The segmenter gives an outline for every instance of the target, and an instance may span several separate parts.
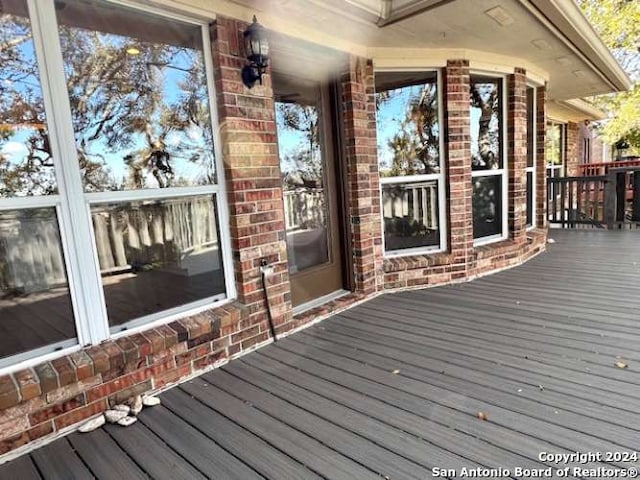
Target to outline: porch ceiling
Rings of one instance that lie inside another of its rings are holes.
[[[422,48],[426,57],[433,56],[433,51],[445,55],[447,50],[470,55],[471,59],[482,58],[482,51],[497,56],[514,58],[549,80],[550,99],[563,100],[600,94],[628,88],[630,82],[572,2],[558,3],[552,1],[540,2],[533,0],[336,0],[231,0],[236,3],[266,14],[268,18],[284,18],[309,32],[315,31],[334,36],[339,40],[365,48],[373,58],[402,56],[401,49],[411,49],[411,55],[419,55]],[[494,10],[502,24],[486,13]]]

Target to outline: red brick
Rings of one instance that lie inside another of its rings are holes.
[[[104,411],[108,408],[108,405],[106,399],[101,399],[93,403],[71,411],[55,418],[54,423],[57,430],[73,425],[87,419]]]
[[[130,374],[122,377],[117,378],[93,388],[89,390],[86,394],[88,402],[93,402],[101,398],[109,396],[118,391],[132,386],[135,382],[135,378]]]
[[[93,362],[94,370],[97,373],[102,373],[107,372],[110,368],[110,361],[109,354],[100,346],[96,346],[89,348],[86,352]]]
[[[22,402],[36,397],[41,394],[40,384],[38,378],[33,369],[29,368],[14,373],[15,380],[19,388]]]
[[[51,361],[52,365],[57,372],[60,386],[64,386],[77,381],[76,371],[73,365],[68,357],[65,356]]]
[[[53,422],[49,421],[30,429],[15,436],[0,441],[0,455],[4,454],[30,442],[50,434],[54,432]]]
[[[40,364],[34,367],[34,369],[38,377],[42,393],[46,393],[53,390],[57,389],[60,385],[58,380],[58,376],[56,371],[53,367],[50,362]]]
[[[59,416],[65,413],[78,408],[86,404],[86,402],[84,394],[80,394],[75,397],[59,403],[49,406],[46,408],[36,412],[31,413],[29,416],[29,420],[32,425],[35,425]]]
[[[45,397],[47,403],[57,403],[70,398],[74,397],[83,392],[104,382],[100,374],[95,376],[86,378],[80,381],[59,388],[47,393]]]
[[[159,375],[153,379],[154,388],[158,389],[163,387],[169,384],[177,382],[178,380],[191,374],[192,371],[190,363],[179,367],[175,369],[171,370]]]
[[[91,358],[86,351],[82,350],[81,351],[75,352],[69,355],[69,359],[70,359],[73,365],[76,370],[77,378],[80,381],[93,376],[94,374],[94,366],[93,362]]]
[[[0,439],[4,439],[8,437],[12,437],[19,433],[20,433],[29,429],[30,425],[28,418],[25,416],[18,416],[0,424]]]

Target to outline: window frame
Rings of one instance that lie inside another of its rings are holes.
[[[509,198],[508,191],[508,119],[507,104],[508,100],[507,83],[507,75],[502,73],[479,70],[471,70],[469,77],[469,95],[471,95],[471,85],[473,77],[482,77],[493,80],[499,80],[501,83],[501,100],[502,104],[500,121],[501,125],[501,140],[502,168],[498,169],[474,170],[471,171],[472,191],[475,178],[490,176],[501,176],[501,200],[502,228],[501,233],[477,238],[473,237],[473,246],[476,247],[502,241],[507,239],[509,235],[508,222],[508,202]],[[469,116],[469,126],[471,122],[471,116]],[[471,103],[468,110],[471,111]]]
[[[546,136],[546,131],[550,125],[557,125],[560,129],[560,142],[559,149],[561,160],[560,165],[549,164],[546,153],[546,145],[545,148],[545,171],[547,178],[551,176],[554,178],[553,172],[558,171],[559,171],[561,177],[565,176],[566,156],[565,145],[566,147],[566,123],[564,122],[551,119],[547,119],[545,126],[545,138]],[[552,172],[550,176],[548,172]]]
[[[447,238],[447,231],[446,192],[444,150],[444,97],[442,89],[442,72],[441,68],[426,67],[422,68],[413,67],[411,68],[380,68],[375,70],[375,74],[382,73],[398,73],[409,72],[436,73],[436,83],[438,110],[439,140],[438,144],[439,152],[439,166],[440,172],[436,174],[425,174],[389,177],[380,177],[380,193],[379,197],[380,207],[380,221],[382,234],[383,258],[395,258],[418,255],[440,253],[448,250]],[[426,181],[436,181],[438,192],[437,198],[438,206],[439,238],[439,246],[426,246],[395,250],[387,250],[385,240],[382,185],[399,184],[412,184]]]
[[[535,229],[537,225],[536,221],[537,209],[537,158],[537,120],[538,122],[537,107],[538,102],[537,93],[538,85],[532,82],[527,82],[526,89],[533,88],[532,119],[533,123],[532,136],[533,137],[531,142],[533,151],[533,163],[532,167],[526,166],[526,173],[527,179],[526,186],[528,189],[528,173],[532,173],[532,201],[531,224],[526,223],[526,230],[529,231]]]
[[[201,186],[85,193],[81,176],[58,29],[58,22],[53,0],[26,0],[37,62],[58,190],[58,194],[39,197],[13,197],[0,200],[0,210],[52,207],[56,210],[76,330],[76,339],[60,342],[0,359],[0,374],[26,367],[79,350],[84,347],[135,333],[231,302],[237,296],[236,292],[229,225],[229,213],[219,125],[209,24],[212,20],[124,0],[103,0],[109,5],[132,9],[159,17],[167,21],[176,20],[199,27],[201,35],[215,159],[216,184]],[[149,315],[142,316],[113,327],[109,326],[90,206],[97,203],[173,198],[194,195],[210,195],[214,197],[220,253],[226,292]]]

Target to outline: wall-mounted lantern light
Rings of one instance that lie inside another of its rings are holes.
[[[262,77],[269,63],[269,47],[264,27],[258,23],[254,14],[253,22],[244,32],[244,39],[245,51],[250,64],[244,67],[242,71],[242,78],[243,82],[248,88],[252,88],[257,80],[262,84]]]

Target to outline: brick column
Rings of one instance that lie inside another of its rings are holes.
[[[535,159],[536,177],[536,225],[540,228],[546,228],[548,219],[547,216],[547,190],[546,161],[545,147],[546,143],[546,104],[547,98],[546,91],[546,87],[538,87],[536,90],[536,155]]]
[[[241,69],[247,63],[240,36],[248,24],[219,16],[212,28],[212,47],[220,132],[230,215],[230,227],[235,276],[239,302],[248,307],[249,322],[241,328],[259,326],[249,330],[251,334],[267,338],[266,305],[261,283],[260,262],[263,258],[275,266],[275,273],[270,279],[269,286],[270,300],[275,323],[280,324],[289,320],[291,315],[290,290],[285,235],[284,210],[276,132],[274,101],[270,75],[264,76],[262,86],[258,83],[251,89],[246,89],[241,80]]]
[[[507,77],[507,86],[508,102],[507,109],[508,129],[508,214],[509,236],[516,244],[526,244],[526,176],[527,154],[527,129],[526,70],[517,67],[512,74]]]
[[[447,201],[449,228],[448,241],[452,264],[468,264],[471,260],[473,249],[473,226],[472,197],[473,193],[471,173],[470,126],[470,91],[469,62],[465,60],[449,60],[443,74],[445,98],[445,126],[444,130],[446,151],[446,167]]]
[[[354,289],[357,293],[368,294],[375,292],[378,288],[378,282],[382,282],[382,235],[380,219],[380,192],[376,136],[375,99],[375,88],[372,62],[362,58],[351,56],[340,78],[345,162],[347,177],[347,207],[353,254],[351,261],[354,275]]]
[[[566,126],[566,138],[565,149],[566,161],[565,176],[577,176],[577,166],[579,162],[579,150],[578,146],[579,136],[579,125],[574,122],[568,122]]]

